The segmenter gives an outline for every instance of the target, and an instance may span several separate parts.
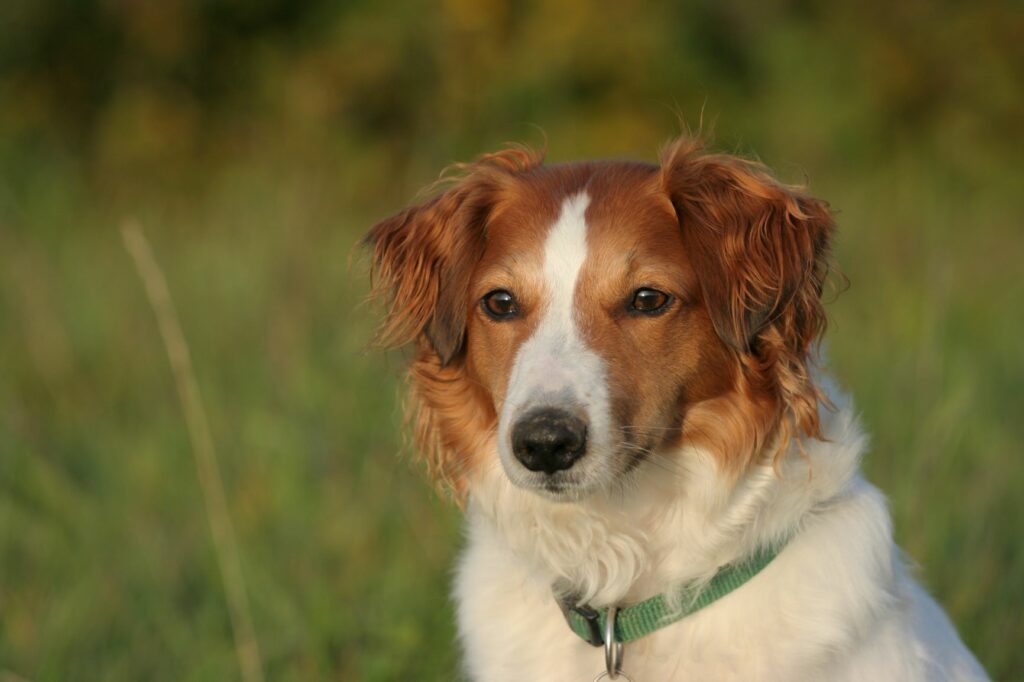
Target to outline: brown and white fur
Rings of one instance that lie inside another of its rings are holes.
[[[623,671],[636,681],[697,680],[979,680],[987,678],[935,601],[912,579],[895,544],[884,496],[857,473],[866,442],[850,404],[813,365],[826,318],[820,301],[834,224],[827,205],[797,188],[777,183],[759,163],[707,152],[698,140],[683,138],[666,147],[660,166],[623,160],[543,165],[539,154],[517,147],[465,165],[448,191],[376,225],[369,234],[377,289],[388,300],[389,314],[381,330],[387,344],[415,343],[409,381],[416,440],[432,474],[467,504],[468,541],[454,585],[468,676],[478,681],[588,681],[604,669],[603,655],[568,630],[552,589],[592,606],[627,605],[699,580],[767,545],[785,545],[775,560],[749,582],[709,607],[626,646]]]

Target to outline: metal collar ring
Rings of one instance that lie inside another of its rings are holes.
[[[623,644],[615,640],[615,624],[618,608],[614,606],[610,606],[607,611],[606,621],[604,629],[604,642],[606,671],[608,679],[615,680],[619,677],[623,656]]]

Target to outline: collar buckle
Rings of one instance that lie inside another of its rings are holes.
[[[587,635],[585,638],[582,633],[576,632],[589,644],[596,647],[604,647],[604,640],[600,620],[600,613],[595,609],[586,605],[575,604],[571,597],[564,597],[557,600],[568,625],[575,631],[574,622],[585,622]]]

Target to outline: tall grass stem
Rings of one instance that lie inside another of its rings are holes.
[[[137,223],[129,220],[121,228],[124,244],[133,261],[155,315],[169,360],[184,414],[215,552],[226,596],[238,660],[244,682],[260,682],[264,679],[259,648],[251,617],[235,532],[227,507],[222,479],[213,440],[192,365],[189,348],[181,328],[165,277],[156,260],[149,244]]]

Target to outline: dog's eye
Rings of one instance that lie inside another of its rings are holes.
[[[650,288],[639,288],[634,294],[630,306],[630,310],[636,312],[651,315],[656,315],[666,310],[672,298],[666,293]]]
[[[488,293],[482,298],[481,303],[483,309],[488,316],[495,320],[505,320],[516,316],[519,311],[518,304],[514,296],[509,292],[505,290],[496,290]]]

